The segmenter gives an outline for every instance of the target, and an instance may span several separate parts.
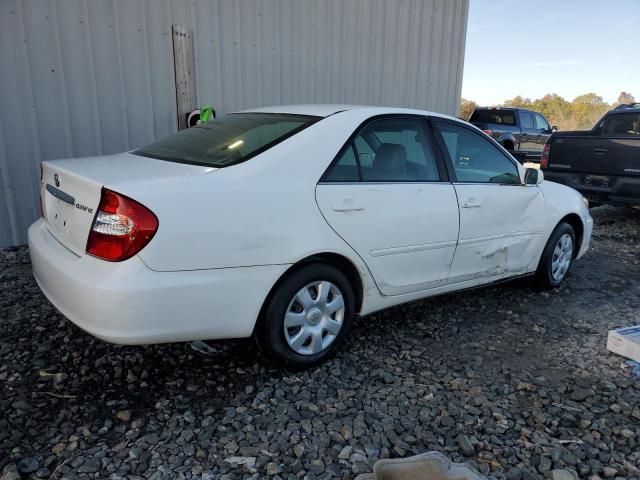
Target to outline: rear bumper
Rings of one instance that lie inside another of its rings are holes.
[[[593,202],[632,205],[640,205],[640,177],[630,177],[610,175],[610,182],[609,187],[585,185],[585,181],[588,174],[551,171],[545,169],[543,172],[546,180],[566,185],[580,192],[588,199]]]
[[[282,265],[170,272],[156,272],[151,270],[136,256],[124,262],[111,263],[88,256],[78,257],[57,241],[48,231],[44,221],[40,219],[30,227],[28,238],[34,276],[43,293],[62,314],[85,331],[106,341],[123,344],[145,344],[203,339],[247,337],[251,334],[262,304],[270,289],[287,267]]]

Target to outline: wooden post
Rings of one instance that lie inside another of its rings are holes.
[[[192,32],[183,26],[173,25],[172,31],[175,81],[178,131],[187,128],[187,115],[196,108],[195,77],[195,61],[193,47],[193,39]]]

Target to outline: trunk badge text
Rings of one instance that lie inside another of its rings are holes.
[[[84,205],[77,203],[76,202],[75,207],[81,210],[86,211],[89,213],[93,213],[93,208],[90,208]]]

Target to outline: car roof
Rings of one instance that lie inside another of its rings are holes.
[[[453,117],[434,112],[415,109],[362,105],[334,104],[302,104],[298,105],[288,105],[261,107],[243,110],[235,113],[281,113],[327,117],[340,112],[358,110],[368,110],[370,115],[401,113],[408,114],[414,114],[435,116],[445,118],[456,119]]]
[[[612,115],[616,114],[631,113],[640,113],[640,107],[627,107],[619,109],[614,109],[609,111],[608,114]]]
[[[509,110],[513,111],[515,110],[528,111],[532,111],[524,108],[514,107],[498,106],[494,106],[496,107],[476,107],[475,110]]]

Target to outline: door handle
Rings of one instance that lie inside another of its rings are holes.
[[[333,205],[333,210],[337,212],[360,211],[364,210],[364,206],[363,206],[354,202],[350,202],[346,201],[344,203]]]
[[[465,201],[462,205],[462,208],[477,208],[482,206],[482,203],[472,202]]]
[[[603,154],[607,153],[608,149],[604,148],[596,148],[592,150],[593,153],[598,154]]]

